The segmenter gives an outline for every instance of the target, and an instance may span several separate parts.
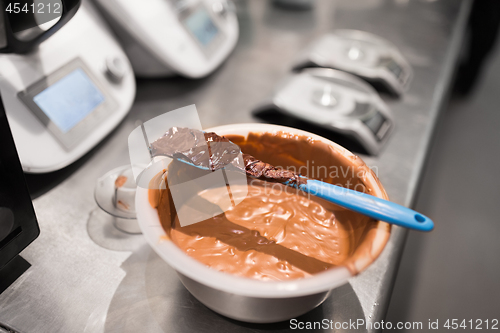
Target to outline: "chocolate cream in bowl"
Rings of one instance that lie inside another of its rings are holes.
[[[390,226],[290,187],[275,183],[248,178],[248,194],[244,200],[223,213],[201,222],[181,227],[168,185],[164,189],[158,190],[160,181],[166,174],[169,183],[182,183],[182,179],[193,179],[193,173],[205,172],[174,160],[164,174],[160,174],[151,181],[149,196],[151,205],[157,209],[161,223],[169,239],[190,256],[214,269],[239,276],[263,280],[281,280],[303,278],[340,265],[346,266],[354,274],[363,269],[379,255],[389,236]],[[250,133],[247,137],[232,135],[225,136],[240,147],[241,151],[273,165],[289,169],[304,176],[370,193],[377,187],[381,189],[378,194],[386,199],[385,193],[370,169],[358,158],[318,140],[282,132],[269,133]],[[200,189],[199,199],[214,205],[228,192],[226,188]],[[238,191],[238,186],[231,186],[231,191]]]

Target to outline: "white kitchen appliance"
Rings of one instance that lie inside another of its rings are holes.
[[[30,173],[45,173],[60,169],[75,161],[91,149],[113,130],[129,111],[135,96],[135,80],[131,66],[125,54],[91,4],[85,2],[71,20],[55,34],[29,53],[25,54],[0,54],[0,88],[9,122],[24,171]]]
[[[376,87],[398,96],[404,93],[408,88],[412,75],[411,67],[400,52],[393,44],[386,40],[370,33],[354,30],[336,30],[335,32],[325,35],[315,41],[307,48],[299,54],[294,64],[294,69],[298,70],[310,67],[320,67],[338,69],[361,77]]]
[[[390,110],[371,86],[356,76],[337,70],[320,68],[312,68],[291,75],[283,80],[272,96],[256,109],[256,113],[271,109],[278,111],[283,117],[290,116],[300,120],[340,134],[355,140],[363,146],[369,154],[377,155],[387,141],[394,126],[393,116]]]
[[[150,0],[146,1],[128,0],[94,0],[121,42],[132,64],[135,74],[142,77],[160,77],[178,74],[191,78],[201,78],[211,73],[227,58],[237,42],[239,30],[236,15],[231,2],[226,0]]]

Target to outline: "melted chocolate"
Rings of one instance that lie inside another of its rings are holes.
[[[176,127],[172,127],[161,137],[151,144],[151,151],[153,156],[163,155],[186,160],[196,166],[199,166],[213,171],[223,168],[235,160],[240,153],[240,148],[224,137],[219,136],[215,133],[205,133],[199,130]]]
[[[301,184],[306,183],[306,179],[288,170],[281,168],[275,167],[268,163],[263,162],[248,154],[243,154],[244,164],[246,173],[251,176],[260,179],[269,181],[273,181],[281,183],[285,183],[291,186],[296,186]]]
[[[151,144],[151,149],[153,156],[163,155],[180,159],[186,160],[196,166],[199,166],[214,171],[223,168],[232,163],[238,168],[252,177],[275,182],[286,183],[293,186],[303,184],[306,180],[291,171],[275,167],[268,163],[263,162],[248,154],[243,154],[243,167],[235,161],[240,153],[240,148],[224,136],[220,136],[213,132],[205,133],[199,130],[184,128],[172,127],[160,138],[155,141]]]
[[[161,223],[169,238],[190,256],[215,269],[236,275],[263,280],[282,280],[306,277],[336,266],[345,266],[354,274],[362,270],[378,256],[387,242],[390,232],[390,225],[340,207],[290,187],[275,183],[264,182],[253,178],[249,180],[247,197],[237,205],[210,219],[184,227],[180,226],[169,188],[157,190],[163,175],[159,174],[152,182],[150,193],[150,205],[157,208]],[[343,186],[352,187],[361,184],[363,191],[387,198],[372,171],[358,158],[340,149],[306,137],[277,132],[264,134],[250,133],[247,138],[240,136],[226,136],[230,141],[237,142],[243,151],[280,166],[279,170],[292,168],[309,177]],[[190,166],[173,160],[165,174],[170,183],[180,183]],[[200,198],[217,206],[226,191],[225,187],[200,191]],[[309,163],[321,168],[334,166],[351,168],[353,172],[333,174],[314,171],[312,167],[300,169]],[[267,170],[265,165],[251,177],[261,177]],[[237,186],[230,186],[233,193],[244,189]],[[254,163],[249,163],[248,168],[256,167]]]

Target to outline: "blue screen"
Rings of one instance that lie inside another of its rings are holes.
[[[190,15],[185,21],[185,23],[188,28],[196,37],[203,46],[208,45],[218,33],[218,28],[216,27],[207,11],[203,8],[200,8]]]
[[[77,69],[72,72],[35,96],[33,99],[38,106],[59,129],[64,133],[68,132],[105,100],[102,94],[82,69]]]

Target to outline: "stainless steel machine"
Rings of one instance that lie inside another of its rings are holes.
[[[131,66],[124,52],[91,3],[85,2],[70,22],[34,50],[26,54],[0,54],[0,89],[24,171],[31,173],[45,173],[58,170],[74,162],[90,150],[115,128],[130,110],[135,94],[135,80]]]
[[[132,64],[135,74],[141,77],[163,77],[177,74],[192,78],[204,77],[214,71],[228,56],[235,46],[238,38],[239,30],[238,22],[231,0],[153,0],[145,1],[127,0],[93,0],[106,18],[123,46]]]
[[[369,82],[377,88],[398,96],[403,94],[408,88],[412,77],[412,68],[398,49],[391,43],[385,39],[367,32],[356,30],[336,30],[317,39],[298,55],[295,61],[294,68],[298,70],[310,67],[321,67],[338,69],[358,76]]]
[[[282,81],[272,96],[256,109],[256,113],[262,110],[274,109],[283,114],[283,117],[292,117],[351,138],[359,143],[369,154],[376,155],[380,152],[394,127],[394,122],[392,112],[372,87],[362,80],[350,74],[333,69],[313,68],[291,75]]]

